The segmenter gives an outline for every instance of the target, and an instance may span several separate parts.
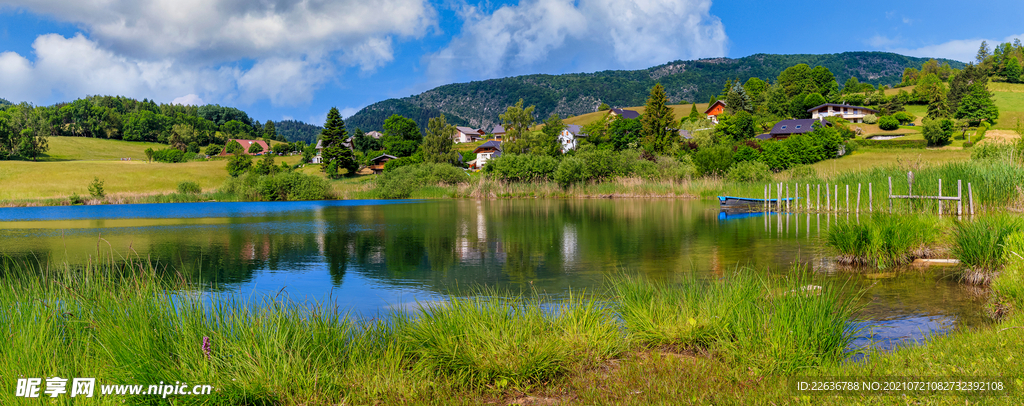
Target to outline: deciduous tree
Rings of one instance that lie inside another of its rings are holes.
[[[442,163],[457,164],[458,160],[457,153],[452,150],[454,143],[452,135],[455,131],[455,127],[448,124],[443,114],[438,117],[432,118],[428,121],[428,126],[426,134],[423,140],[423,156],[424,162],[431,163]]]

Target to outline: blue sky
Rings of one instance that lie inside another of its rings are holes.
[[[872,50],[900,52],[907,55],[971,60],[982,39],[994,44],[1024,36],[1024,27],[1015,21],[1024,13],[1024,2],[1001,0],[986,2],[983,10],[960,1],[874,1],[820,3],[816,9],[802,1],[622,0],[536,0],[475,2],[463,0],[262,0],[0,0],[0,98],[46,105],[94,94],[113,94],[186,104],[213,103],[238,107],[260,120],[296,119],[321,125],[328,109],[336,105],[346,116],[369,104],[389,98],[409,96],[442,84],[534,73],[552,74],[620,69],[640,69],[675,60],[722,56],[739,57],[757,53],[831,53]]]

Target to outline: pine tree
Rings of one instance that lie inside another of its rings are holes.
[[[271,120],[267,120],[264,126],[263,131],[263,136],[268,139],[275,140],[277,139],[277,135],[276,128],[274,124]]]
[[[344,123],[337,108],[333,106],[329,111],[326,122],[320,136],[323,148],[321,156],[322,158],[321,169],[330,177],[335,178],[340,175],[336,172],[341,169],[346,169],[349,175],[354,174],[357,167],[352,151],[344,145],[347,138],[347,134]]]
[[[1006,62],[1006,66],[1004,71],[1004,75],[1007,81],[1011,83],[1020,83],[1021,79],[1022,69],[1020,64],[1016,57],[1010,57]]]
[[[663,86],[658,82],[652,89],[648,98],[643,116],[641,118],[643,141],[643,149],[650,154],[660,154],[666,152],[672,143],[674,131],[670,128],[676,123],[672,110],[667,106],[668,102]]]
[[[689,116],[690,121],[694,121],[698,120],[702,117],[701,116],[697,109],[695,104],[693,104],[690,111]]]
[[[949,116],[949,109],[947,103],[945,92],[934,92],[929,103],[926,117],[932,119],[944,118]]]
[[[454,126],[448,124],[443,114],[438,117],[429,119],[428,124],[427,131],[422,144],[424,162],[431,163],[443,163],[456,164],[458,160],[456,152],[452,150],[454,143],[452,136],[456,131]]]
[[[977,63],[980,64],[984,62],[990,55],[990,50],[988,46],[987,41],[982,41],[976,56]]]

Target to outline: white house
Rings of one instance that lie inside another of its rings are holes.
[[[318,164],[322,163],[322,154],[323,148],[322,140],[318,140],[315,148],[316,152],[312,160],[312,164]],[[350,149],[354,149],[353,142],[353,137],[349,137],[342,145]]]
[[[456,143],[461,143],[478,141],[484,134],[482,130],[458,126],[460,127],[456,127],[456,131],[453,135],[453,141]]]
[[[475,149],[476,159],[469,162],[471,168],[476,169],[482,168],[488,160],[499,157],[502,155],[501,142],[492,140],[490,140],[482,144]]]
[[[570,124],[565,126],[565,127],[559,135],[558,140],[563,153],[575,149],[578,145],[579,138],[584,138],[587,136],[582,133],[582,127],[574,124]]]
[[[819,119],[834,116],[839,116],[853,123],[863,123],[864,116],[868,114],[878,114],[877,110],[872,109],[860,106],[855,106],[843,104],[836,104],[826,103],[807,110],[811,113],[813,119]]]

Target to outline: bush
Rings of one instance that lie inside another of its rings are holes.
[[[929,146],[941,146],[949,143],[952,134],[947,134],[943,129],[940,120],[926,120],[923,125],[923,130],[922,128],[923,135]]]
[[[553,175],[554,179],[561,187],[566,188],[575,184],[581,183],[586,180],[584,173],[586,169],[586,165],[582,159],[574,156],[564,158]]]
[[[895,130],[899,128],[899,121],[895,118],[891,116],[882,116],[878,121],[879,128],[882,130],[889,131]]]
[[[73,192],[71,196],[69,196],[69,203],[72,205],[80,205],[84,203],[84,201],[77,193]]]
[[[461,169],[446,163],[431,164],[427,163],[419,163],[400,167],[391,171],[382,173],[374,179],[377,196],[384,199],[397,199],[409,197],[417,187],[432,185],[452,185],[469,182],[469,175]]]
[[[94,177],[94,181],[87,187],[89,191],[91,196],[95,198],[103,198],[105,195],[104,185],[104,181],[99,180],[98,177]]]
[[[515,182],[528,182],[545,180],[550,178],[558,167],[558,161],[549,156],[543,155],[521,154],[509,154],[488,161],[484,169],[485,173],[489,173],[501,180]]]
[[[218,155],[219,155],[222,150],[222,147],[218,145],[212,144],[207,146],[204,152],[207,155],[212,157]]]
[[[179,183],[177,187],[178,193],[185,194],[197,194],[201,193],[201,188],[198,183],[190,181],[184,181]]]
[[[159,150],[153,152],[152,159],[159,162],[172,163],[179,163],[187,161],[186,154],[178,149],[172,148],[168,148]]]
[[[862,119],[865,124],[874,124],[878,122],[878,118],[876,115],[872,114],[867,114]]]
[[[736,150],[734,154],[734,159],[736,162],[755,161],[760,160],[761,151],[750,146],[746,145],[740,145]]]
[[[765,182],[772,179],[772,173],[766,164],[756,161],[746,161],[735,164],[728,172],[727,177],[730,181],[741,182]]]
[[[225,193],[234,195],[242,200],[253,201],[317,200],[322,200],[330,197],[330,182],[321,177],[292,172],[269,175],[262,175],[251,173],[243,177],[231,178],[227,180],[221,190]]]
[[[701,149],[694,153],[692,158],[697,173],[702,176],[719,175],[726,174],[733,164],[733,154],[730,147],[720,145]]]
[[[905,111],[901,111],[894,113],[892,117],[898,121],[900,125],[904,125],[908,124],[912,122],[916,119],[916,116]]]
[[[227,170],[230,176],[237,177],[249,171],[252,166],[252,158],[248,155],[235,155],[228,159]]]

